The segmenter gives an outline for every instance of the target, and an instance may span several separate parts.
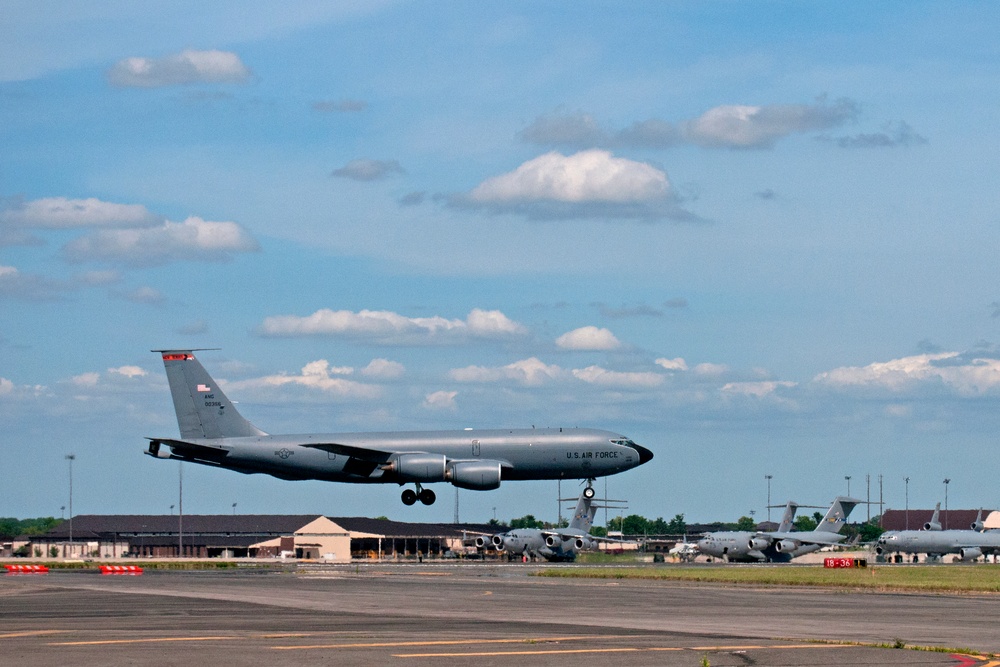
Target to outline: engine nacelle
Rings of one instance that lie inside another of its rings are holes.
[[[447,461],[445,455],[424,453],[405,453],[398,455],[387,464],[382,466],[383,470],[392,475],[402,482],[438,482],[445,481]]]
[[[475,539],[475,546],[480,549],[488,547],[492,544],[488,537],[480,536]]]
[[[501,462],[492,460],[454,461],[448,465],[444,473],[444,479],[450,482],[456,487],[473,490],[491,490],[499,488],[501,481]]]
[[[779,553],[787,553],[791,552],[795,550],[799,547],[799,543],[793,540],[788,540],[786,539],[777,541],[774,546],[775,550]]]
[[[984,522],[980,520],[975,521],[970,525],[971,530],[979,532],[983,532],[985,528]]]
[[[977,559],[983,555],[982,549],[973,547],[974,548],[963,548],[959,550],[959,554],[960,558],[964,561]]]
[[[923,525],[923,530],[928,531],[942,531],[942,525],[938,522],[928,522]]]
[[[757,551],[765,549],[770,545],[770,540],[760,537],[755,537],[750,539],[748,543],[748,547],[750,550]]]
[[[576,550],[581,551],[588,551],[596,549],[596,543],[592,540],[582,537],[578,537],[574,542],[574,546]]]
[[[491,537],[490,540],[494,548],[498,550],[503,550],[504,546],[504,538],[502,534],[496,534]]]
[[[563,542],[562,538],[557,535],[549,535],[545,537],[545,543],[547,547],[553,548],[557,548],[562,546]]]

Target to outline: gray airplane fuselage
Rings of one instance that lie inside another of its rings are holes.
[[[766,533],[750,531],[721,531],[709,534],[697,542],[698,551],[702,554],[719,558],[724,558],[732,562],[788,562],[796,557],[817,551],[826,545],[820,544],[807,544],[795,542],[798,546],[793,551],[780,553],[775,548],[775,542],[770,539],[768,545],[760,549],[751,549],[750,541]],[[800,537],[806,538],[810,537],[810,531],[791,534]]]
[[[504,429],[449,431],[377,432],[285,435],[263,435],[217,438],[184,438],[185,443],[206,448],[185,453],[197,462],[247,473],[266,473],[285,479],[307,479],[359,483],[390,483],[400,481],[399,476],[376,465],[364,474],[351,461],[350,450],[390,451],[396,454],[421,453],[442,455],[449,461],[499,461],[503,480],[579,479],[600,477],[626,471],[648,460],[625,436],[609,431],[580,428],[547,428],[543,429]],[[170,439],[156,439],[164,444],[171,445]]]
[[[949,530],[915,530],[889,531],[878,537],[876,550],[879,554],[896,552],[914,554],[923,553],[933,556],[939,556],[950,553],[957,554],[964,560],[977,558],[985,554],[1000,554],[1000,531],[983,531],[951,529]]]

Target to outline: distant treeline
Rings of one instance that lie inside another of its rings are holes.
[[[26,519],[20,520],[16,518],[4,517],[0,519],[0,535],[8,537],[14,537],[22,535],[38,535],[44,533],[61,524],[64,520],[51,517],[46,517]]]

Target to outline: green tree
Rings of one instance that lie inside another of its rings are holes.
[[[811,517],[803,515],[795,518],[793,525],[797,531],[812,531],[817,527],[818,523]]]
[[[533,515],[529,514],[520,518],[512,519],[510,523],[511,529],[526,528],[534,528],[541,529],[545,527],[545,523],[543,521],[536,519]]]
[[[622,533],[626,535],[643,535],[649,533],[649,520],[639,515],[634,514],[625,517],[623,522]]]
[[[667,525],[667,534],[685,534],[687,531],[687,525],[685,521],[684,514],[677,514]]]
[[[752,531],[756,530],[756,524],[752,518],[747,516],[741,516],[738,521],[736,525],[736,530],[745,531]]]

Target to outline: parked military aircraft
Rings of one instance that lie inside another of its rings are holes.
[[[948,529],[942,530],[937,520],[940,504],[938,504],[931,522],[925,524],[924,530],[887,531],[880,536],[876,542],[875,552],[880,555],[892,553],[927,554],[928,559],[939,559],[946,554],[957,554],[962,561],[972,561],[987,554],[1000,555],[1000,531],[983,530],[982,509],[968,530],[956,529]]]
[[[493,490],[506,480],[588,479],[620,473],[650,461],[654,454],[622,434],[602,430],[574,428],[516,429],[270,435],[243,418],[189,348],[180,350],[153,350],[162,354],[180,430],[180,438],[151,438],[146,453],[157,458],[185,461],[247,473],[263,473],[287,480],[321,480],[338,482],[414,484],[416,488],[402,491],[403,504],[412,505],[418,500],[429,506],[437,496],[423,484],[447,482],[464,489]]]
[[[787,562],[798,556],[818,550],[823,547],[841,543],[846,537],[838,534],[854,507],[863,501],[845,497],[837,497],[819,525],[812,531],[792,532],[790,528],[797,504],[789,500],[778,531],[769,532],[759,531],[724,531],[706,534],[697,544],[701,553],[733,562]]]
[[[593,502],[595,493],[594,489],[588,484],[580,495],[573,517],[566,528],[548,529],[521,528],[494,535],[489,538],[478,537],[475,544],[481,548],[491,546],[498,551],[505,551],[511,555],[538,556],[550,561],[571,561],[575,559],[577,552],[597,549],[597,539],[589,534],[598,508]]]

